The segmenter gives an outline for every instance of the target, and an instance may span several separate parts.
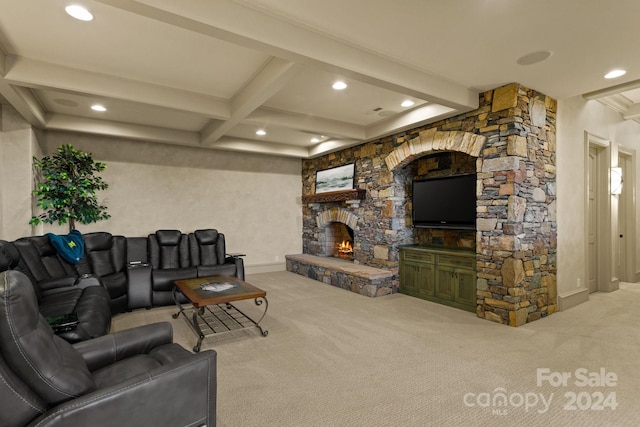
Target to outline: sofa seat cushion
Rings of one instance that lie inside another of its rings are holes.
[[[196,267],[190,267],[186,268],[177,268],[153,270],[152,273],[153,290],[157,292],[162,291],[168,292],[172,291],[175,285],[173,281],[184,279],[194,278],[198,277],[198,273]]]
[[[235,276],[237,269],[235,264],[220,264],[218,265],[201,265],[197,267],[198,273],[198,277],[215,276],[223,275],[224,276]]]
[[[102,283],[108,291],[111,299],[115,299],[124,295],[126,295],[128,288],[126,271],[120,272],[105,276],[101,276],[100,279]]]

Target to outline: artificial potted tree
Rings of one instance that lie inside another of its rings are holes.
[[[97,174],[105,170],[106,165],[101,162],[94,161],[91,154],[80,151],[69,144],[58,147],[57,153],[39,160],[34,157],[33,162],[38,178],[36,189],[32,192],[38,197],[37,206],[45,212],[31,218],[30,224],[35,225],[43,222],[50,224],[57,223],[61,225],[68,223],[70,232],[75,230],[76,223],[87,224],[110,218],[106,207],[98,202],[96,191],[108,189],[108,184]]]

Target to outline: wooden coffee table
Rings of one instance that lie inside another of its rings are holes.
[[[173,298],[180,311],[172,315],[175,320],[181,313],[198,338],[197,344],[193,348],[193,352],[199,352],[203,339],[208,336],[254,326],[260,330],[262,336],[266,337],[269,333],[259,325],[267,313],[268,305],[265,291],[235,277],[227,276],[209,276],[175,281],[175,286],[173,290]],[[253,298],[257,306],[265,305],[261,318],[256,321],[230,303]],[[182,293],[190,303],[192,307],[183,307],[177,293]],[[213,287],[211,291],[202,288],[208,286]]]

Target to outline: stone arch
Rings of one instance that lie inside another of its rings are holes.
[[[486,142],[487,138],[483,135],[479,135],[468,132],[456,131],[438,131],[434,128],[420,132],[418,136],[410,140],[395,148],[385,159],[389,171],[404,167],[412,161],[427,154],[439,151],[453,151],[462,152],[474,157],[479,157]]]
[[[331,222],[340,222],[345,224],[352,229],[355,230],[357,226],[358,221],[358,217],[345,209],[339,208],[331,208],[318,213],[316,219],[317,226],[321,229]]]

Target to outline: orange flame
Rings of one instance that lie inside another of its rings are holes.
[[[341,253],[353,253],[353,248],[350,241],[344,241],[341,243],[337,244],[338,252]]]

